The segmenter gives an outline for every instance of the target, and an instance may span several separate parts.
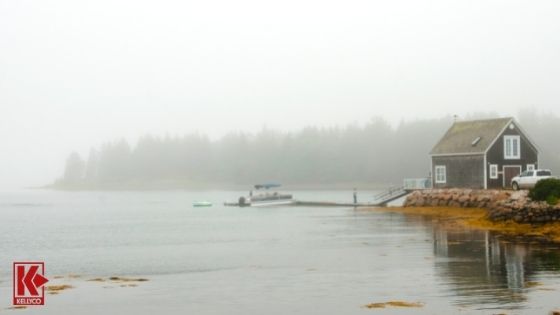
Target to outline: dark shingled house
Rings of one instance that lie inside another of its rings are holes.
[[[538,150],[535,143],[531,141],[527,134],[513,118],[494,119],[465,121],[456,121],[430,152],[433,187],[438,188],[450,187],[467,188],[493,188],[510,187],[511,179],[524,171],[538,168]]]

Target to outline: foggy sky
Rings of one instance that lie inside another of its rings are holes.
[[[232,130],[256,131],[264,127],[282,130],[296,130],[305,126],[359,123],[380,115],[395,124],[402,120],[491,111],[504,116],[516,115],[520,107],[560,114],[560,35],[560,1],[425,1],[411,0],[375,1],[143,1],[50,1],[0,0],[0,190],[46,184],[61,174],[66,156],[74,149],[85,156],[90,147],[121,137],[133,141],[143,134],[182,134],[198,131],[216,138]]]

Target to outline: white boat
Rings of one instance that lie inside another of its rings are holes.
[[[253,195],[253,191],[250,192],[248,197],[240,197],[238,205],[241,207],[245,207],[249,206],[254,207],[261,207],[272,206],[287,205],[295,203],[293,197],[291,194],[280,193],[275,191],[270,191],[271,188],[275,188],[281,186],[278,184],[258,184],[254,186],[258,193],[254,194]]]

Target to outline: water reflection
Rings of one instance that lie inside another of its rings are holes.
[[[523,304],[527,299],[527,293],[537,285],[537,279],[540,272],[560,271],[560,255],[559,246],[507,240],[503,235],[484,231],[450,228],[444,224],[433,223],[433,249],[435,257],[436,272],[451,296],[457,305],[478,305],[483,304],[485,308],[523,308]]]

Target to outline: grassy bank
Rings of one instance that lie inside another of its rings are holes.
[[[417,215],[430,217],[439,221],[449,227],[468,228],[493,231],[509,236],[533,238],[556,242],[560,243],[560,222],[549,223],[536,225],[526,224],[522,224],[511,221],[499,222],[490,221],[487,217],[487,210],[478,208],[463,208],[441,207],[388,207],[386,208],[371,208],[372,211],[381,211],[396,212],[411,215]]]

